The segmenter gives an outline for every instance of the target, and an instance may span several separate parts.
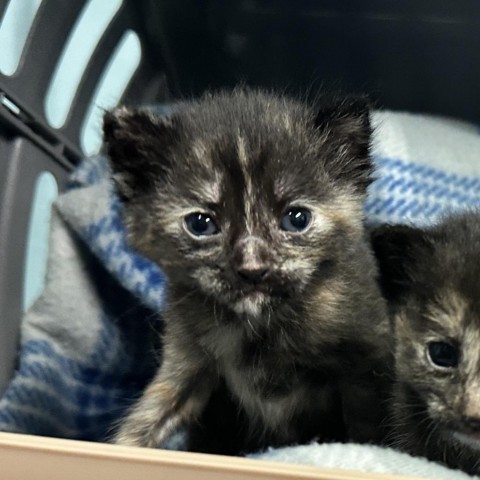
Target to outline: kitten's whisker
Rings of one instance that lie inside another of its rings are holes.
[[[254,334],[256,336],[259,338],[262,338],[260,334],[257,332],[253,326],[252,322],[251,322],[249,317],[248,316],[246,317],[247,321],[248,325],[249,325],[251,330]]]
[[[425,441],[425,446],[428,447],[428,445],[434,434],[438,429],[438,424],[437,424],[432,421],[430,425],[428,426],[432,427],[433,425],[433,428],[431,428],[430,432]]]
[[[273,307],[272,309],[271,305],[268,305],[267,312],[268,317],[267,320],[267,326],[268,330],[270,328],[271,320],[271,316],[273,312]]]
[[[169,300],[168,305],[169,308],[174,308],[183,303],[192,297],[196,293],[193,291],[191,291],[176,299],[175,301]]]

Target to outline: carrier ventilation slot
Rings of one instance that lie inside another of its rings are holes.
[[[61,128],[66,121],[77,90],[89,61],[103,34],[122,5],[122,0],[89,0],[79,16],[59,59],[45,98],[45,113],[48,123],[55,128]]]
[[[81,130],[80,138],[81,146],[85,154],[92,155],[98,152],[102,143],[101,130],[102,118],[105,111],[110,109],[117,105],[131,80],[140,63],[142,55],[141,44],[140,40],[137,34],[131,30],[127,30],[119,42],[103,73],[94,93]]]
[[[4,15],[0,22],[0,43],[1,47],[0,64],[0,72],[9,76],[15,73],[19,65],[29,34],[42,0],[10,0],[4,12]]]
[[[34,193],[31,212],[27,242],[26,256],[24,278],[23,305],[23,311],[28,310],[39,297],[43,291],[45,284],[45,278],[47,269],[48,253],[48,245],[51,215],[51,205],[58,195],[58,186],[54,176],[49,172],[43,172],[37,177]]]

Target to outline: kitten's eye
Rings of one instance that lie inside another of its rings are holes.
[[[204,213],[196,212],[185,217],[185,225],[189,232],[198,237],[203,236],[210,236],[215,234],[218,232],[218,228],[213,219],[211,215]]]
[[[300,232],[306,229],[310,223],[311,219],[311,214],[309,210],[302,208],[295,207],[289,209],[282,218],[281,223],[281,229],[291,232]]]
[[[458,349],[453,345],[449,343],[443,342],[430,342],[428,345],[428,353],[431,360],[435,365],[444,368],[454,368],[458,366],[459,356]]]

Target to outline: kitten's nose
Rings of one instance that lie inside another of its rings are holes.
[[[476,431],[480,430],[480,417],[473,417],[465,416],[463,419],[465,425],[469,428]]]
[[[262,282],[267,277],[269,273],[269,269],[262,265],[258,266],[245,266],[238,269],[237,271],[240,277],[244,280],[250,283],[257,284]]]
[[[270,272],[269,266],[270,264],[268,250],[268,245],[263,238],[252,235],[248,235],[238,240],[235,245],[233,251],[233,265],[239,277],[244,281],[253,284],[258,284],[267,279]]]

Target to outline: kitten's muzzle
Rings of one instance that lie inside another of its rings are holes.
[[[480,417],[463,415],[455,421],[449,424],[444,425],[444,430],[447,435],[453,435],[456,439],[462,443],[471,444],[475,443],[475,448],[480,448]]]

